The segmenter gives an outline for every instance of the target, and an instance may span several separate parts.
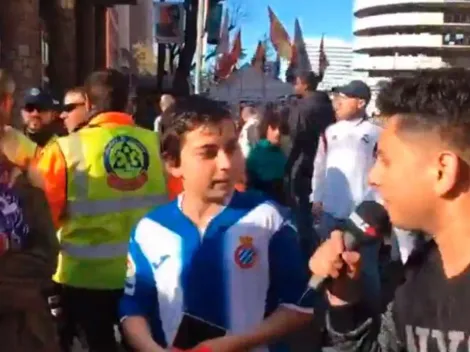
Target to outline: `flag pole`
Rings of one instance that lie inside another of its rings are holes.
[[[201,94],[201,86],[203,55],[204,44],[203,42],[205,35],[204,36],[205,31],[204,24],[205,10],[206,0],[198,0],[197,26],[197,41],[195,57],[196,61],[195,74],[195,94]]]

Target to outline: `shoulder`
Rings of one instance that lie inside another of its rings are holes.
[[[287,210],[286,210],[274,201],[268,198],[262,193],[254,191],[241,192],[243,193],[236,192],[230,204],[231,209],[237,211],[240,219],[239,223],[248,224],[267,230],[269,233],[273,234],[281,228],[287,220],[289,215]]]
[[[162,205],[156,207],[147,213],[144,217],[140,219],[135,227],[134,232],[134,236],[140,233],[145,233],[149,231],[153,231],[157,228],[165,227],[168,220],[174,219],[179,213],[178,204],[177,205],[178,200],[176,199],[172,201]]]
[[[376,124],[369,119],[368,118],[365,122],[364,120],[363,127],[362,125],[363,130],[368,132],[374,135],[379,135],[382,131],[383,130],[382,127]]]

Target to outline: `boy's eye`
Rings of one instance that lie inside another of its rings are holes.
[[[204,148],[200,153],[201,156],[206,159],[212,159],[216,157],[218,152],[218,148],[216,147],[211,147],[207,148]]]

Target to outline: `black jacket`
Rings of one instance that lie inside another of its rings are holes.
[[[313,164],[317,149],[319,138],[326,128],[335,121],[335,115],[331,101],[326,92],[317,91],[310,94],[310,95],[298,101],[297,106],[292,106],[289,115],[289,133],[292,144],[292,148],[287,160],[286,170],[287,184],[291,197],[304,197],[308,198],[311,192],[311,180],[313,173]]]

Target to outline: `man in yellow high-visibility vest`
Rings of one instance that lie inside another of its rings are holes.
[[[117,350],[113,327],[116,322],[117,306],[124,284],[128,238],[131,229],[142,216],[155,206],[167,201],[166,186],[163,168],[160,158],[158,136],[153,132],[135,126],[132,117],[125,112],[128,95],[128,84],[124,76],[114,69],[92,73],[85,82],[85,105],[90,114],[88,124],[66,137],[60,137],[42,151],[37,165],[44,178],[46,193],[58,231],[58,236],[61,246],[57,271],[53,279],[61,288],[60,298],[63,313],[67,320],[65,326],[78,324],[83,328],[90,350],[112,352]],[[65,329],[61,335],[64,350],[71,344],[69,331]]]

